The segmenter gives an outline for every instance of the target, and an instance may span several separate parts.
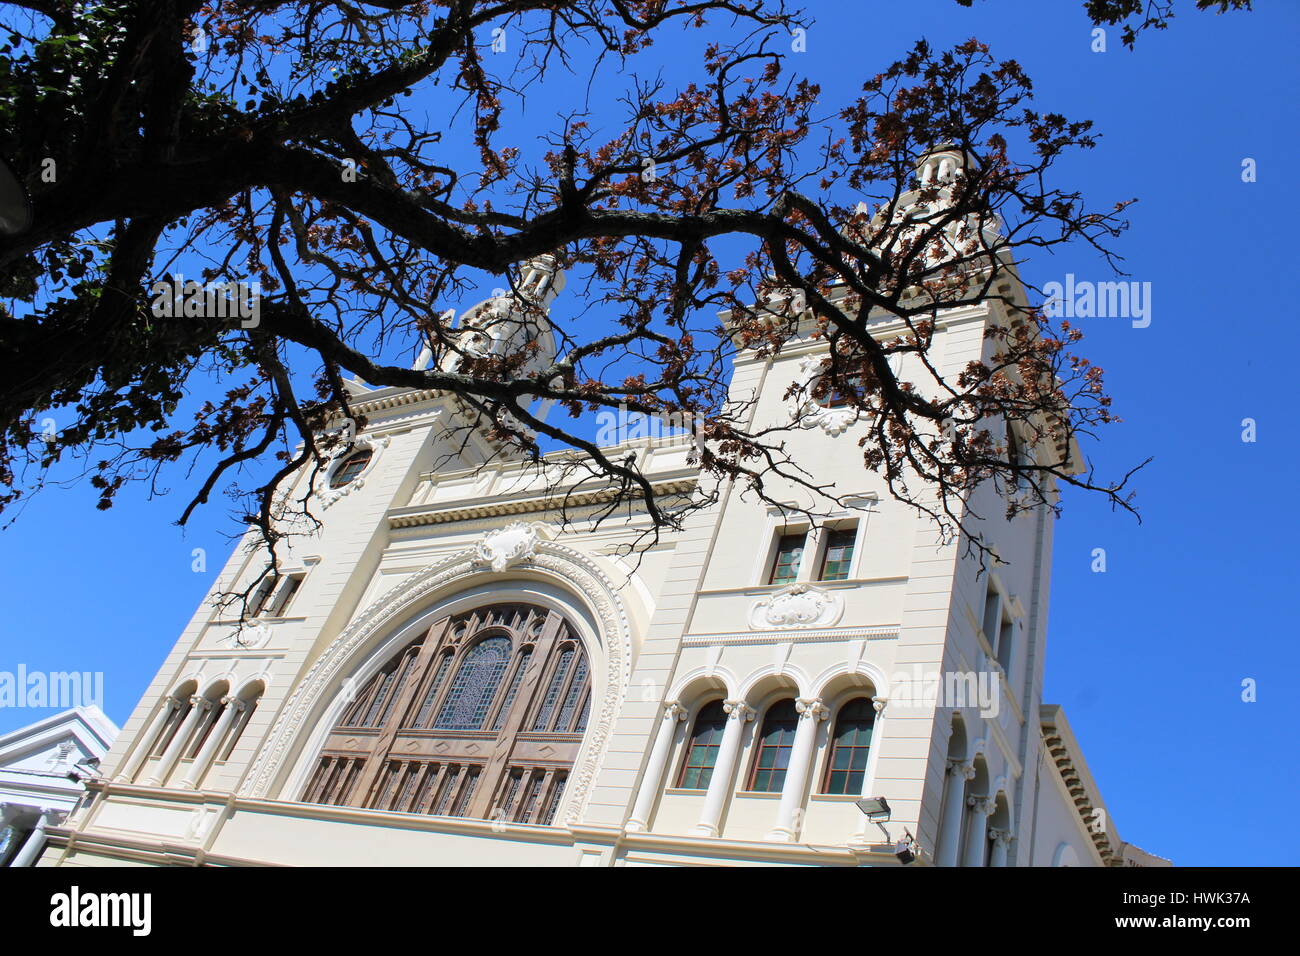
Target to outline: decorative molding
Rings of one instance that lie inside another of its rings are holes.
[[[316,496],[322,508],[328,508],[343,497],[364,487],[368,476],[372,473],[383,451],[390,444],[390,437],[358,436],[349,444],[344,444],[335,450],[323,472],[324,486],[316,491]],[[353,480],[338,488],[334,488],[330,484],[335,471],[347,457],[366,449],[371,450],[371,458],[362,471]]]
[[[391,529],[403,529],[507,515],[514,515],[601,504],[612,500],[618,492],[610,489],[579,491],[552,490],[535,497],[505,497],[498,501],[480,504],[452,506],[440,506],[428,503],[388,513],[388,519]],[[663,496],[690,493],[699,482],[696,476],[680,478],[652,482],[652,491],[657,496]]]
[[[811,628],[833,626],[843,614],[843,600],[839,595],[805,583],[796,583],[781,589],[752,607],[749,617],[751,630]]]
[[[285,775],[304,760],[299,746],[309,741],[310,731],[327,716],[328,705],[340,689],[344,675],[364,656],[374,653],[378,641],[392,629],[438,601],[470,588],[488,573],[472,547],[456,553],[410,576],[404,583],[378,597],[326,648],[287,698],[239,790],[241,797],[269,798],[274,787],[286,785]],[[581,818],[629,681],[631,658],[631,629],[627,612],[613,582],[591,558],[571,548],[544,539],[538,542],[527,570],[556,581],[578,601],[584,602],[598,625],[598,646],[589,648],[592,663],[604,659],[604,687],[599,707],[594,706],[580,755],[574,763],[566,793],[564,823],[569,826]]]
[[[821,356],[808,356],[799,363],[799,388],[793,402],[792,418],[804,429],[821,428],[828,436],[837,437],[866,416],[861,409],[854,407],[832,408],[821,404],[810,398],[798,397],[807,394],[823,371],[825,363]]]
[[[489,565],[495,573],[500,573],[517,564],[529,561],[533,558],[541,538],[538,532],[545,526],[535,523],[514,522],[506,526],[487,532],[475,546],[475,554],[478,561]]]
[[[897,639],[899,635],[899,626],[880,626],[876,627],[848,627],[840,629],[747,631],[743,632],[720,632],[708,634],[693,634],[684,636],[681,642],[683,646],[740,645],[753,645],[779,643],[802,643],[859,640],[884,640]]]

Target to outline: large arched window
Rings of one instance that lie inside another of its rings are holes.
[[[353,695],[330,734],[302,797],[303,801],[401,812],[486,818],[547,825],[553,821],[585,730],[591,687],[586,652],[572,627],[556,612],[530,605],[497,605],[446,618],[398,652]]]
[[[799,719],[793,699],[785,699],[772,704],[768,709],[762,724],[747,789],[756,792],[780,792],[783,787]]]
[[[860,696],[847,702],[839,710],[833,729],[822,792],[826,794],[854,795],[862,792],[876,713],[872,699]]]

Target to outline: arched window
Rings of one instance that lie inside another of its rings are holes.
[[[840,708],[833,729],[822,792],[826,794],[861,794],[863,786],[876,713],[872,700],[866,697],[859,697],[847,702]]]
[[[783,786],[799,718],[793,699],[785,699],[772,704],[768,709],[762,724],[747,789],[756,792],[780,792]]]
[[[329,484],[330,488],[340,488],[352,482],[363,472],[373,457],[373,449],[363,448],[346,457],[341,463],[336,466],[330,478]]]
[[[707,789],[710,781],[725,728],[727,719],[722,700],[716,700],[703,706],[697,715],[685,756],[678,784],[681,789]]]
[[[402,812],[487,818],[546,825],[552,823],[581,743],[590,693],[590,673],[586,653],[576,633],[559,613],[531,605],[495,605],[437,621],[429,631],[404,647],[356,691],[330,734],[302,797],[303,801]]]
[[[509,638],[503,636],[488,638],[478,643],[464,655],[450,690],[434,725],[437,730],[478,730],[482,728],[489,707],[496,694],[510,659],[511,643]]]
[[[252,719],[260,701],[264,689],[260,683],[252,689],[245,692],[241,699],[243,707],[234,720],[226,741],[219,751],[216,758],[220,762],[226,761],[237,746],[245,730]]]
[[[220,718],[223,707],[221,702],[228,689],[227,685],[222,684],[205,695],[207,709],[200,721],[198,726],[185,747],[183,756],[187,759],[195,758],[200,753],[217,724]]]
[[[169,747],[180,728],[185,722],[192,707],[192,698],[198,688],[191,682],[183,686],[174,696],[177,704],[168,704],[170,711],[149,753],[150,758],[161,756]]]

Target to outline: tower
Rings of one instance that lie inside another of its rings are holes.
[[[249,629],[207,602],[195,614],[115,744],[91,803],[51,836],[47,863],[119,860],[164,863],[635,865],[692,863],[898,865],[897,844],[910,840],[921,865],[1108,864],[1124,853],[1062,713],[1041,705],[1053,518],[1046,508],[983,523],[999,562],[989,567],[891,496],[879,477],[863,469],[855,439],[866,425],[851,409],[789,396],[791,384],[816,376],[826,344],[806,329],[775,357],[741,352],[731,387],[757,421],[800,423],[789,439],[795,459],[820,462],[818,479],[836,484],[844,503],[815,526],[800,517],[794,488],[784,509],[726,489],[632,561],[623,548],[650,524],[642,512],[617,525],[590,521],[603,500],[600,487],[565,488],[565,472],[496,454],[488,434],[463,432],[462,409],[440,392],[354,386],[354,410],[367,425],[316,480],[300,474],[293,495],[312,494],[322,527],[282,543],[277,576],[264,577],[264,555],[238,547],[212,588],[237,590],[260,577]],[[466,311],[449,363],[516,350],[522,336],[547,363],[556,353],[545,315],[564,285],[552,259],[528,267],[517,288]],[[931,353],[948,373],[985,354],[987,324],[1009,321],[1000,301],[942,313]],[[634,457],[660,496],[691,494],[702,481],[681,438],[635,438],[616,451]],[[1000,513],[985,488],[970,503],[983,515]],[[885,800],[889,817],[864,815],[862,799]],[[883,318],[871,332],[886,338],[902,331]],[[559,498],[566,498],[568,523],[555,520]],[[944,153],[933,175],[952,175]]]

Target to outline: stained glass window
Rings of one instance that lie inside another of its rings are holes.
[[[435,703],[442,688],[453,658],[453,653],[445,652],[439,655],[437,667],[433,678],[429,685],[424,699],[413,723],[413,727],[425,727]]]
[[[543,825],[550,825],[553,821],[564,791],[567,780],[567,773],[557,773],[554,777],[550,794],[544,811],[538,821]]]
[[[558,698],[562,690],[570,665],[575,653],[575,648],[571,644],[562,651],[555,667],[541,706],[538,711],[532,727],[533,731],[544,731],[549,729],[550,720]]]
[[[591,668],[584,649],[571,627],[557,612],[534,605],[509,604],[483,607],[438,620],[373,673],[346,707],[322,747],[319,764],[303,791],[303,801],[411,813],[489,818],[497,807],[517,822],[546,824],[557,812],[566,776],[579,752],[591,706]],[[530,734],[535,723],[548,738],[537,765],[509,762],[520,754],[510,737],[517,733]],[[431,755],[462,749],[471,735],[479,762],[446,764]]]
[[[505,697],[499,708],[493,724],[493,730],[501,729],[516,696],[530,660],[532,652],[532,647],[524,647],[517,656],[514,672]]]
[[[875,710],[871,700],[865,697],[851,700],[841,707],[834,726],[823,793],[853,795],[862,793],[866,768],[875,719]]]
[[[461,663],[435,724],[435,728],[449,730],[477,730],[482,728],[488,709],[501,681],[510,656],[511,642],[507,637],[491,637],[474,646],[465,656]]]
[[[574,712],[586,682],[587,668],[587,662],[585,656],[581,656],[576,664],[575,671],[559,715],[555,723],[554,730],[558,732],[570,732]]]
[[[762,724],[752,771],[749,790],[759,792],[780,792],[784,783],[799,718],[794,700],[788,699],[773,704],[768,710]]]

